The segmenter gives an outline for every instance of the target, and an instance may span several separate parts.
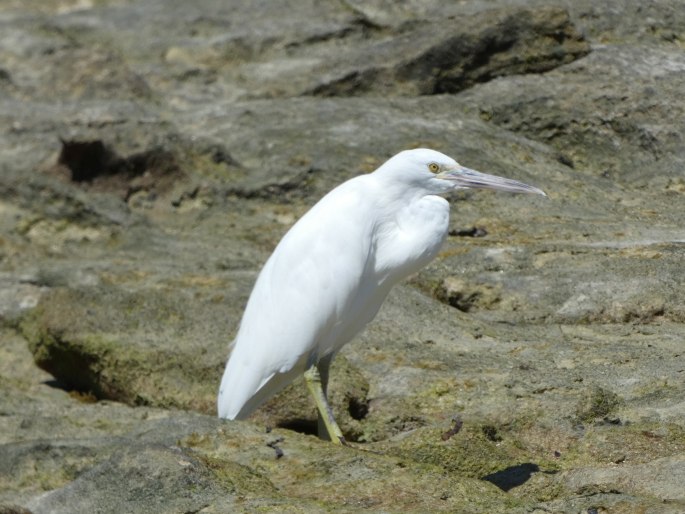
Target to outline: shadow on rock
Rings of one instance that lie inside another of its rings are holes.
[[[523,484],[530,479],[533,473],[541,471],[538,465],[533,463],[525,463],[518,465],[508,467],[500,471],[482,477],[482,479],[491,483],[506,492]]]

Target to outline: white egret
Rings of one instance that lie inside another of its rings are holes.
[[[221,383],[218,398],[218,413],[221,418],[244,419],[262,403],[302,374],[316,402],[320,419],[333,443],[345,443],[326,396],[329,367],[336,353],[374,318],[392,286],[429,263],[437,254],[448,232],[449,204],[445,199],[436,195],[463,188],[479,188],[521,193],[546,194],[541,190],[517,181],[478,172],[464,167],[442,153],[427,149],[414,149],[398,153],[372,173],[352,178],[329,192],[287,232],[263,267],[248,301]]]

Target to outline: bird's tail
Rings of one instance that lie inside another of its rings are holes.
[[[240,419],[247,416],[251,412],[246,412],[245,405],[256,391],[259,384],[254,384],[255,380],[250,380],[248,374],[249,368],[241,364],[235,355],[231,355],[228,361],[222,377],[219,391],[217,404],[219,417],[227,419]]]
[[[275,372],[265,377],[246,364],[235,353],[230,357],[223,375],[218,396],[218,417],[228,419],[243,419],[247,417],[264,402],[282,390],[303,372],[303,366],[297,366],[285,373]]]

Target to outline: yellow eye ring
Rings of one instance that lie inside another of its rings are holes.
[[[440,166],[436,163],[431,163],[428,165],[428,169],[433,173],[437,173],[440,169]]]

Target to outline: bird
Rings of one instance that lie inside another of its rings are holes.
[[[436,257],[448,233],[450,206],[442,195],[455,190],[471,188],[546,195],[542,190],[518,181],[484,173],[462,166],[453,159],[435,150],[420,148],[401,151],[372,172],[354,177],[331,190],[295,223],[280,241],[260,272],[247,302],[220,384],[217,404],[219,417],[231,420],[246,418],[265,401],[302,375],[318,409],[320,437],[338,444],[347,444],[326,398],[330,365],[337,352],[373,320],[392,287],[418,271]]]

